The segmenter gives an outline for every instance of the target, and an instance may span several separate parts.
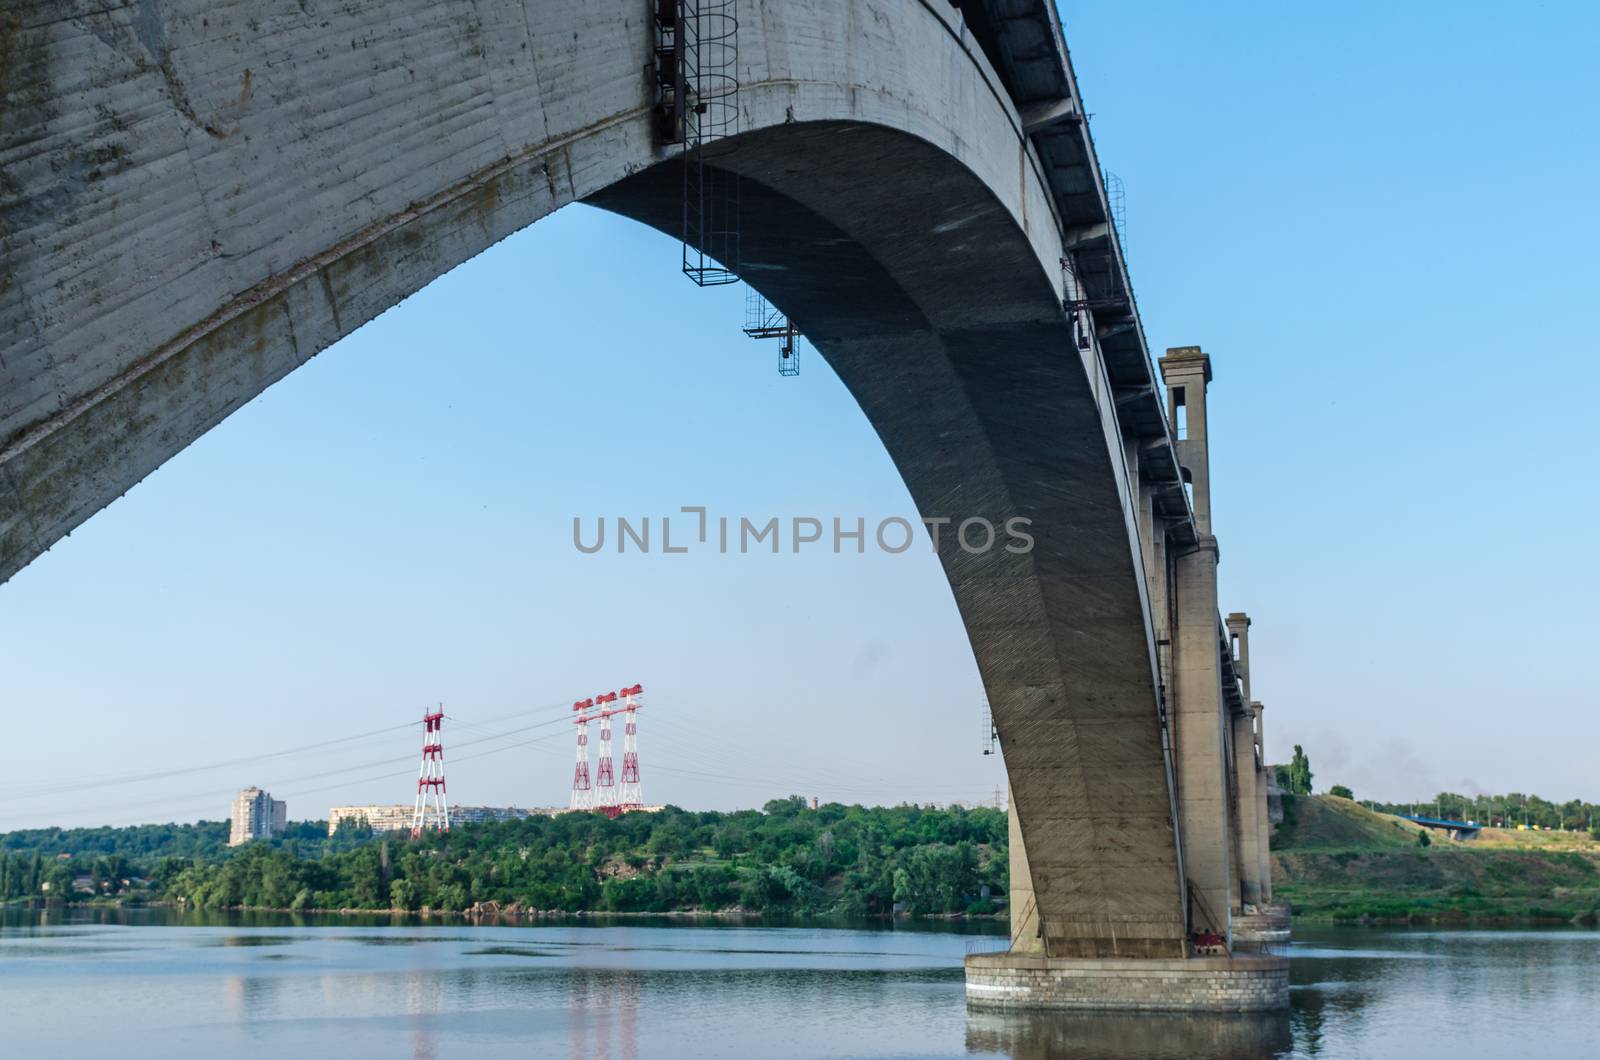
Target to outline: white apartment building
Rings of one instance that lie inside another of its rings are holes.
[[[283,831],[286,826],[286,802],[272,799],[269,793],[255,786],[241,790],[232,803],[229,846],[238,846],[251,840],[266,838]]]

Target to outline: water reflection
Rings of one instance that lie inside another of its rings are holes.
[[[640,977],[634,974],[618,975],[617,1002],[621,1048],[621,1060],[638,1060],[638,1022],[640,991]]]
[[[420,1023],[414,1026],[412,1038],[412,1060],[436,1060],[436,1040],[430,1027],[425,1023]]]
[[[1153,1013],[1097,1014],[1068,1012],[1031,1014],[968,1010],[965,1042],[969,1052],[996,1053],[1020,1060],[1111,1058],[1139,1058],[1143,1060],[1254,1060],[1287,1055],[1295,1044],[1288,1012],[1252,1014],[1175,1014]]]
[[[589,998],[590,977],[586,975],[574,975],[569,978],[569,989],[568,1014],[571,1038],[571,1060],[584,1060],[590,1053],[586,1035],[593,1022],[590,1011]]]
[[[432,976],[418,972],[412,972],[405,977],[405,1010],[407,1021],[411,1029],[411,1055],[414,1060],[435,1060],[436,1042],[433,1027],[433,1020],[440,1008],[438,985]]]
[[[583,970],[567,974],[567,1020],[570,1038],[570,1054],[574,1060],[610,1060],[614,1043],[620,1060],[639,1060],[639,1011],[644,977],[636,972],[624,970]]]
[[[256,1020],[269,1018],[281,981],[274,977],[261,977],[245,975],[228,975],[221,982],[224,1009],[235,1023],[245,1023]]]
[[[1306,928],[1292,951],[1290,1013],[1247,1016],[1016,1014],[966,1010],[961,963],[970,938],[885,925],[863,931],[824,925],[643,924],[637,921],[509,924],[325,919],[299,926],[287,917],[60,911],[0,910],[0,1027],[5,1027],[5,1057],[115,1055],[120,1060],[165,1060],[174,1055],[355,1060],[506,1060],[565,1055],[581,1060],[752,1055],[767,1060],[795,1057],[1101,1057],[1111,1060],[1297,1057],[1348,1060],[1395,1056],[1418,1060],[1537,1055],[1543,1060],[1599,1056],[1592,1017],[1600,1003],[1600,933],[1592,931],[1450,932]]]

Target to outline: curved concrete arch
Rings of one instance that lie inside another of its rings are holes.
[[[677,163],[650,139],[647,5],[636,0],[393,0],[347,3],[300,0],[232,7],[140,0],[115,8],[38,0],[8,32],[22,80],[9,85],[0,154],[6,173],[0,323],[6,338],[0,401],[0,579],[8,576],[271,383],[450,268],[570,201],[586,200],[673,231],[678,208]],[[1153,639],[1125,441],[1098,349],[1079,350],[1060,304],[1061,228],[1043,164],[998,76],[948,4],[929,0],[747,3],[740,28],[743,133],[715,145],[713,164],[744,176],[744,271],[819,347],[862,405],[926,517],[1031,519],[1033,552],[968,554],[947,534],[939,550],[1002,736],[1038,919],[1056,954],[1183,954],[1185,890],[1158,714]]]

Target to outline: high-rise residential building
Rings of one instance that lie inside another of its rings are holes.
[[[286,826],[286,802],[272,799],[269,793],[255,787],[243,789],[233,800],[232,807],[229,846],[237,846],[254,839],[262,839],[283,831]]]

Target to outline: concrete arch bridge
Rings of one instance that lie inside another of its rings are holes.
[[[1247,619],[1218,616],[1206,449],[1207,357],[1196,348],[1168,350],[1155,377],[1054,5],[1030,0],[738,0],[734,96],[700,82],[708,61],[684,16],[720,0],[17,0],[0,13],[0,574],[2,581],[280,377],[447,270],[565,204],[584,200],[678,234],[685,224],[685,144],[705,181],[740,178],[738,271],[785,313],[828,359],[868,415],[925,517],[1031,519],[1032,552],[969,555],[947,540],[940,554],[991,702],[1013,793],[1012,951],[968,962],[974,1003],[1259,1008],[1287,1004],[1283,958],[1194,956],[1197,934],[1232,951],[1235,926],[1269,900],[1258,707],[1248,695]],[[701,103],[733,107],[737,122],[703,134]]]

